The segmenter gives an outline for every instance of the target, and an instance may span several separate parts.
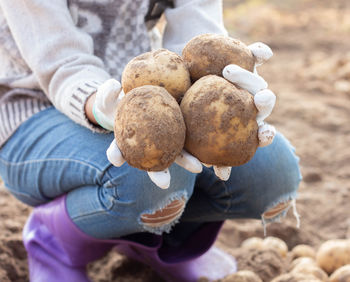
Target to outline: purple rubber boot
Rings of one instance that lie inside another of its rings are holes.
[[[210,280],[219,279],[236,271],[236,264],[233,258],[215,248],[210,248],[214,242],[221,227],[222,223],[211,223],[205,224],[199,229],[179,248],[166,247],[161,236],[149,233],[139,233],[113,240],[96,239],[83,233],[70,219],[66,210],[65,199],[67,197],[63,196],[43,205],[35,208],[27,221],[23,231],[23,241],[28,254],[30,281],[35,282],[60,282],[64,281],[85,282],[89,280],[86,274],[86,264],[100,258],[114,247],[120,252],[131,258],[149,265],[164,278],[168,281],[195,281],[204,276]]]
[[[116,246],[117,251],[125,255],[129,258],[134,259],[150,266],[163,278],[167,281],[178,282],[178,281],[191,282],[197,281],[201,278],[205,278],[210,281],[221,279],[237,271],[237,265],[235,259],[214,246],[213,245],[224,222],[213,222],[204,224],[197,230],[179,247],[172,247],[161,244],[159,248],[154,252],[128,244],[121,244]],[[133,241],[141,241],[142,233],[126,236]]]

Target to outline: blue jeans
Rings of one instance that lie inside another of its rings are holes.
[[[11,138],[0,150],[0,174],[8,190],[17,198],[28,205],[35,206],[45,203],[59,196],[67,193],[67,207],[69,216],[82,231],[97,238],[114,238],[133,233],[146,231],[160,234],[165,231],[169,232],[176,222],[195,223],[238,218],[261,218],[263,213],[280,203],[295,199],[297,190],[301,177],[298,164],[298,160],[291,145],[281,134],[277,134],[272,145],[263,148],[259,148],[251,161],[244,165],[233,168],[230,179],[225,182],[218,179],[212,169],[206,168],[199,174],[193,174],[174,164],[170,167],[171,177],[170,188],[163,190],[155,186],[145,172],[132,167],[125,163],[122,167],[115,167],[107,160],[105,152],[113,138],[113,134],[103,134],[95,133],[75,123],[52,107],[38,113],[22,124]],[[183,212],[172,222],[159,226],[147,224],[140,219],[142,215],[152,214],[178,199],[183,199],[186,204]],[[274,217],[283,216],[287,208]]]

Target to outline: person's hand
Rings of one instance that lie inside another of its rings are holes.
[[[113,131],[114,127],[114,123],[115,113],[119,101],[123,98],[124,94],[121,85],[116,79],[110,79],[105,82],[98,88],[92,110],[93,115],[98,124],[105,129],[110,130],[108,131]]]
[[[187,170],[193,173],[200,173],[202,170],[202,165],[200,161],[196,158],[188,153],[184,149],[180,154],[180,155],[176,157],[175,162],[176,163]],[[167,189],[170,185],[171,176],[168,168],[164,169],[166,170],[160,171],[147,171],[150,178],[157,186],[163,189]],[[114,139],[107,150],[107,157],[110,162],[115,166],[119,167],[123,165],[125,161],[115,139]]]
[[[113,79],[110,79],[100,86],[96,94],[96,98],[93,107],[93,114],[98,124],[108,130],[113,131],[117,105],[125,95],[119,82]],[[183,150],[180,155],[176,157],[175,162],[187,170],[194,173],[200,173],[202,170],[202,166],[199,160]],[[115,166],[119,167],[123,165],[125,161],[115,139],[114,139],[110,145],[106,152],[108,160]],[[170,173],[168,168],[164,170],[155,172],[151,171],[147,172],[151,180],[158,186],[164,189],[168,188],[170,184]]]
[[[273,92],[267,89],[268,85],[264,79],[257,74],[256,67],[268,60],[273,54],[271,49],[265,44],[259,42],[248,46],[254,56],[256,61],[253,73],[233,64],[226,66],[223,71],[224,78],[243,89],[245,89],[251,93],[254,97],[254,101],[255,105],[258,110],[257,118],[256,118],[258,125],[258,132],[259,146],[262,147],[266,146],[272,143],[276,132],[275,127],[263,122],[271,113],[274,107],[276,101],[276,97]],[[231,172],[231,167],[218,166],[214,166],[214,172],[221,180],[228,180]]]

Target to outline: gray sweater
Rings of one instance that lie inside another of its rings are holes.
[[[34,114],[52,105],[74,121],[94,131],[101,130],[88,121],[84,111],[84,106],[88,97],[95,92],[98,86],[111,77],[120,80],[122,71],[129,60],[138,55],[151,49],[151,43],[149,29],[151,25],[145,21],[145,16],[149,14],[149,1],[140,0],[5,0],[0,0],[0,147],[6,142],[20,125]],[[218,0],[174,0],[174,7],[166,9],[165,14],[167,23],[163,36],[163,47],[180,54],[185,44],[194,36],[204,33],[213,33],[226,34],[222,17],[222,2]]]

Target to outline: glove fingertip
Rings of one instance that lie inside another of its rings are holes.
[[[273,52],[271,48],[267,45],[261,42],[257,42],[248,46],[248,47],[254,56],[256,60],[257,65],[261,65],[262,64],[268,60],[273,56]]]
[[[226,181],[230,178],[231,170],[233,168],[229,167],[219,166],[214,166],[214,171],[217,177],[220,179],[224,181]]]
[[[111,164],[112,163],[115,166],[119,167],[123,165],[125,162],[125,160],[123,156],[114,139],[112,143],[110,145],[106,152],[107,158]]]
[[[184,168],[193,173],[201,173],[203,169],[202,165],[199,161],[197,162],[193,162],[188,165],[185,167]]]
[[[170,173],[168,169],[166,169],[158,172],[150,171],[147,172],[152,182],[160,188],[163,189],[168,189],[170,185],[170,182],[171,178]]]
[[[202,165],[200,161],[195,157],[189,153],[185,150],[181,150],[183,151],[176,157],[175,162],[176,163],[180,166],[189,171],[193,173],[198,173],[202,172]]]
[[[265,147],[273,143],[274,138],[276,134],[276,130],[274,126],[268,124],[264,124],[259,127],[258,135],[259,143],[259,147]]]

